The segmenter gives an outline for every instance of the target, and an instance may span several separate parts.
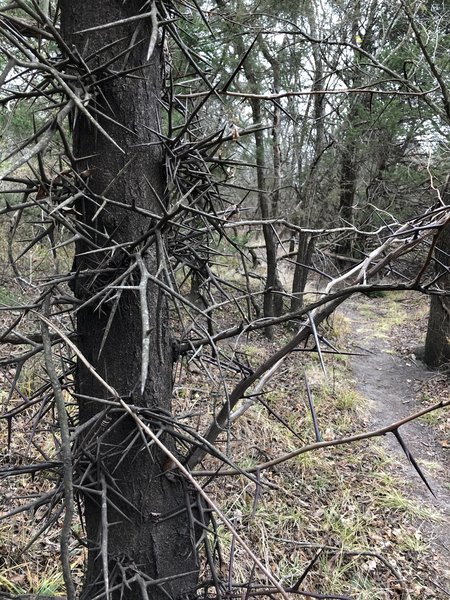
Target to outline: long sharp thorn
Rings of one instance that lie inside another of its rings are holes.
[[[408,459],[413,466],[424,483],[434,497],[436,496],[433,490],[429,484],[423,472],[411,453],[407,447],[398,430],[399,429],[394,429],[392,432],[396,438],[405,454]]]
[[[257,40],[258,40],[259,34],[258,34],[250,45],[249,47],[241,59],[231,75],[223,87],[222,86],[221,92],[226,92],[228,88],[231,84],[241,68],[254,46]]]
[[[320,433],[317,417],[316,411],[315,410],[313,398],[307,377],[305,371],[304,376],[306,387],[308,401],[312,419],[316,437],[316,441],[319,442],[324,441]]]

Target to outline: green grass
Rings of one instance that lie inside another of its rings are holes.
[[[380,505],[396,512],[400,512],[406,514],[411,517],[420,519],[437,521],[439,518],[435,511],[429,508],[419,504],[419,502],[406,497],[400,490],[393,488],[393,489],[381,491],[378,495],[378,501]]]
[[[412,532],[403,529],[398,537],[399,541],[399,549],[406,552],[423,553],[427,551],[430,545],[423,539],[419,529]]]
[[[442,414],[439,410],[435,410],[433,411],[425,414],[420,417],[419,420],[420,420],[431,426],[433,426],[437,425],[441,422],[442,418]]]
[[[0,305],[5,306],[16,306],[21,304],[22,300],[20,295],[9,289],[2,286],[0,286]]]
[[[6,569],[0,575],[0,589],[16,595],[30,594],[35,594],[38,596],[60,596],[64,595],[65,587],[62,573],[58,566],[52,567],[50,566],[48,570],[45,569],[34,571],[34,565],[25,564],[15,565]]]
[[[335,405],[338,410],[346,410],[351,411],[356,410],[362,407],[367,402],[363,396],[353,388],[345,386],[343,386],[337,391],[336,396]]]

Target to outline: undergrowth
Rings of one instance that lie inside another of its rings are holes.
[[[436,516],[406,496],[401,482],[391,470],[391,461],[378,439],[305,453],[261,473],[257,484],[241,475],[212,479],[206,488],[263,562],[286,585],[294,585],[312,560],[317,559],[300,587],[324,594],[345,594],[356,600],[380,600],[408,597],[426,599],[440,598],[428,586],[426,575],[431,566],[430,547],[421,534],[420,521],[432,519]],[[317,440],[306,392],[305,375],[310,389],[321,439],[328,440],[350,435],[365,430],[370,406],[357,390],[349,369],[349,358],[343,355],[325,355],[325,375],[317,356],[308,352],[295,352],[286,362],[264,391],[261,402],[256,402],[218,442],[219,449],[245,470]],[[15,594],[24,592],[40,594],[61,595],[64,591],[58,559],[60,522],[56,523],[30,547],[29,542],[39,531],[42,516],[39,510],[28,516],[21,515],[3,524],[0,530],[0,589]],[[226,385],[229,390],[239,377],[230,372],[224,383],[209,366],[210,380],[206,386],[199,364],[192,362],[183,370],[176,370],[175,413],[182,416],[190,413],[190,424],[201,432],[210,417],[211,399],[219,405]],[[232,558],[234,583],[246,583],[250,576],[262,578],[253,572],[253,564],[233,541],[233,535],[220,524],[218,531],[223,553],[222,573],[227,577],[229,562]],[[44,473],[33,479],[27,476],[16,481],[13,488],[1,491],[4,510],[34,491],[51,488],[54,483]],[[250,341],[239,340],[234,350],[254,368],[273,350],[273,344],[258,336]],[[21,432],[15,432],[11,448],[1,458],[20,461],[25,452],[36,452],[27,445],[29,427],[24,414]],[[345,346],[350,327],[343,316],[327,323],[326,335],[336,345]],[[50,456],[54,453],[55,431],[43,425],[38,437]],[[81,578],[84,552],[74,547],[71,562],[78,582]],[[37,372],[24,374],[22,383],[25,393],[40,377]],[[209,458],[202,466],[216,468],[218,463]],[[377,305],[387,300],[376,298]],[[397,321],[397,311],[390,325]],[[8,435],[4,426],[2,436]]]

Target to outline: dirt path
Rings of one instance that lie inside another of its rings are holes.
[[[423,408],[416,396],[422,382],[436,375],[427,371],[420,361],[405,359],[394,354],[393,349],[395,341],[385,323],[387,309],[382,299],[363,299],[347,303],[342,312],[350,320],[354,350],[365,354],[352,358],[351,365],[359,392],[371,401],[367,417],[368,428],[375,429],[395,422]],[[417,524],[432,546],[433,553],[442,565],[440,581],[434,582],[436,587],[442,586],[442,594],[436,598],[450,598],[450,450],[444,447],[438,433],[425,420],[417,420],[401,427],[400,433],[410,451],[422,469],[436,497],[432,496],[404,454],[394,436],[390,434],[382,440],[393,461],[392,470],[405,483],[404,490],[422,506],[436,512],[436,521],[421,522]]]

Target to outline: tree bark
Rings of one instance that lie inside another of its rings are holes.
[[[275,316],[275,310],[274,301],[275,291],[280,288],[277,269],[277,246],[272,224],[263,224],[262,228],[266,249],[267,269],[263,303],[263,311],[264,317],[269,318]],[[258,198],[259,208],[263,219],[268,219],[271,217],[269,200],[267,196],[264,172],[265,170],[264,141],[263,132],[258,130],[255,135],[258,193]],[[261,102],[259,98],[253,98],[251,101],[252,115],[255,123],[260,123],[262,119]],[[247,77],[252,83],[252,85],[256,85],[256,77],[250,75],[248,67],[245,71]],[[267,327],[264,331],[270,340],[273,336],[273,327]]]
[[[303,300],[303,294],[306,286],[308,274],[308,267],[311,263],[314,247],[314,238],[303,232],[298,234],[298,248],[296,256],[295,267],[292,288],[291,312],[293,312],[301,309],[304,303]]]
[[[355,144],[352,139],[344,149],[340,183],[339,216],[341,218],[343,226],[351,226],[353,223],[353,208],[355,200],[357,171],[355,161]],[[337,252],[344,255],[352,256],[352,236],[348,233],[337,245]]]
[[[425,345],[424,360],[427,365],[432,368],[438,368],[450,363],[450,300],[449,296],[439,295],[432,295],[431,300],[429,318]],[[437,263],[436,270],[437,276],[440,276],[438,282],[439,287],[448,294],[450,289],[450,221],[441,232],[438,238],[436,246],[435,255]]]
[[[281,110],[275,103],[273,107],[272,128],[272,148],[273,180],[270,203],[271,215],[272,219],[278,217],[280,211],[281,195],[281,141],[280,137],[281,123]],[[277,255],[277,243],[275,237],[275,233],[272,229],[269,243],[272,248],[267,250],[268,266],[267,276],[271,279],[273,292],[272,297],[272,308],[273,316],[281,316],[284,311],[283,295],[284,291],[278,274]],[[280,64],[277,56],[272,56],[262,38],[259,38],[259,45],[264,56],[271,66],[273,81],[273,88],[275,93],[279,93],[281,86],[281,77]],[[274,263],[269,266],[269,260]]]
[[[313,90],[316,92],[313,97],[314,135],[314,152],[304,185],[304,207],[299,205],[296,209],[295,220],[297,224],[311,227],[320,215],[320,210],[316,210],[319,203],[319,164],[322,157],[325,139],[324,117],[325,113],[325,95],[317,92],[323,87],[323,64],[319,47],[315,46],[313,52],[315,71],[314,75]],[[291,311],[299,310],[303,305],[303,295],[306,285],[309,271],[308,270],[312,260],[314,249],[314,237],[301,231],[298,235],[298,242],[292,286]],[[309,17],[312,36],[317,37],[317,30],[314,12],[312,12]]]
[[[267,270],[263,301],[263,316],[269,318],[283,310],[281,292],[282,286],[278,276],[277,259],[277,243],[273,225],[265,223],[262,228],[266,249]],[[264,135],[263,131],[257,130],[254,135],[256,151],[256,155],[258,194],[258,204],[262,219],[270,219],[271,215],[271,202],[268,188],[266,184],[265,172],[266,168]],[[242,66],[252,94],[260,94],[260,87],[254,65],[249,56]],[[251,98],[250,103],[254,125],[262,123],[262,104],[260,98]],[[242,37],[233,37],[232,43],[238,55],[243,56],[247,49]],[[219,8],[225,15],[229,7],[225,0],[215,0]],[[270,340],[273,336],[273,327],[268,327],[263,331]]]
[[[61,0],[62,32],[70,48],[74,47],[100,79],[123,69],[139,68],[130,75],[114,77],[96,87],[97,95],[88,103],[97,109],[98,122],[122,149],[123,153],[80,113],[74,114],[73,147],[79,173],[90,173],[85,197],[78,201],[79,226],[85,237],[77,243],[74,267],[77,274],[74,286],[75,296],[84,301],[101,292],[132,264],[139,249],[110,251],[106,249],[114,244],[127,244],[145,235],[153,222],[132,211],[107,202],[102,209],[103,198],[156,213],[162,211],[156,196],[164,197],[163,153],[153,132],[159,128],[159,95],[161,87],[161,47],[155,47],[149,66],[145,66],[152,24],[147,20],[82,34],[77,31],[137,15],[143,2],[135,0],[121,1]],[[85,584],[80,598],[86,600],[105,590],[107,578],[110,588],[117,587],[109,598],[127,600],[189,597],[196,585],[198,566],[185,504],[189,495],[182,480],[164,470],[165,456],[153,448],[147,448],[133,420],[115,412],[95,431],[87,429],[83,442],[84,457],[80,467],[88,555]],[[149,364],[145,388],[141,393],[142,333],[141,303],[138,290],[124,290],[113,314],[114,300],[98,305],[97,301],[79,310],[77,317],[77,336],[80,350],[97,372],[125,400],[136,406],[149,408],[157,413],[170,414],[172,387],[172,357],[166,301],[161,289],[149,282],[146,293],[149,320]],[[85,423],[104,409],[105,389],[83,364],[78,363],[76,378],[80,424]],[[159,255],[153,243],[142,256],[150,275],[157,276]],[[126,285],[139,285],[140,277],[137,269]],[[162,438],[171,450],[176,451],[169,431]],[[161,426],[156,417],[150,425],[156,430]],[[159,584],[151,583],[164,578],[170,580]],[[109,60],[108,70],[101,68]]]

